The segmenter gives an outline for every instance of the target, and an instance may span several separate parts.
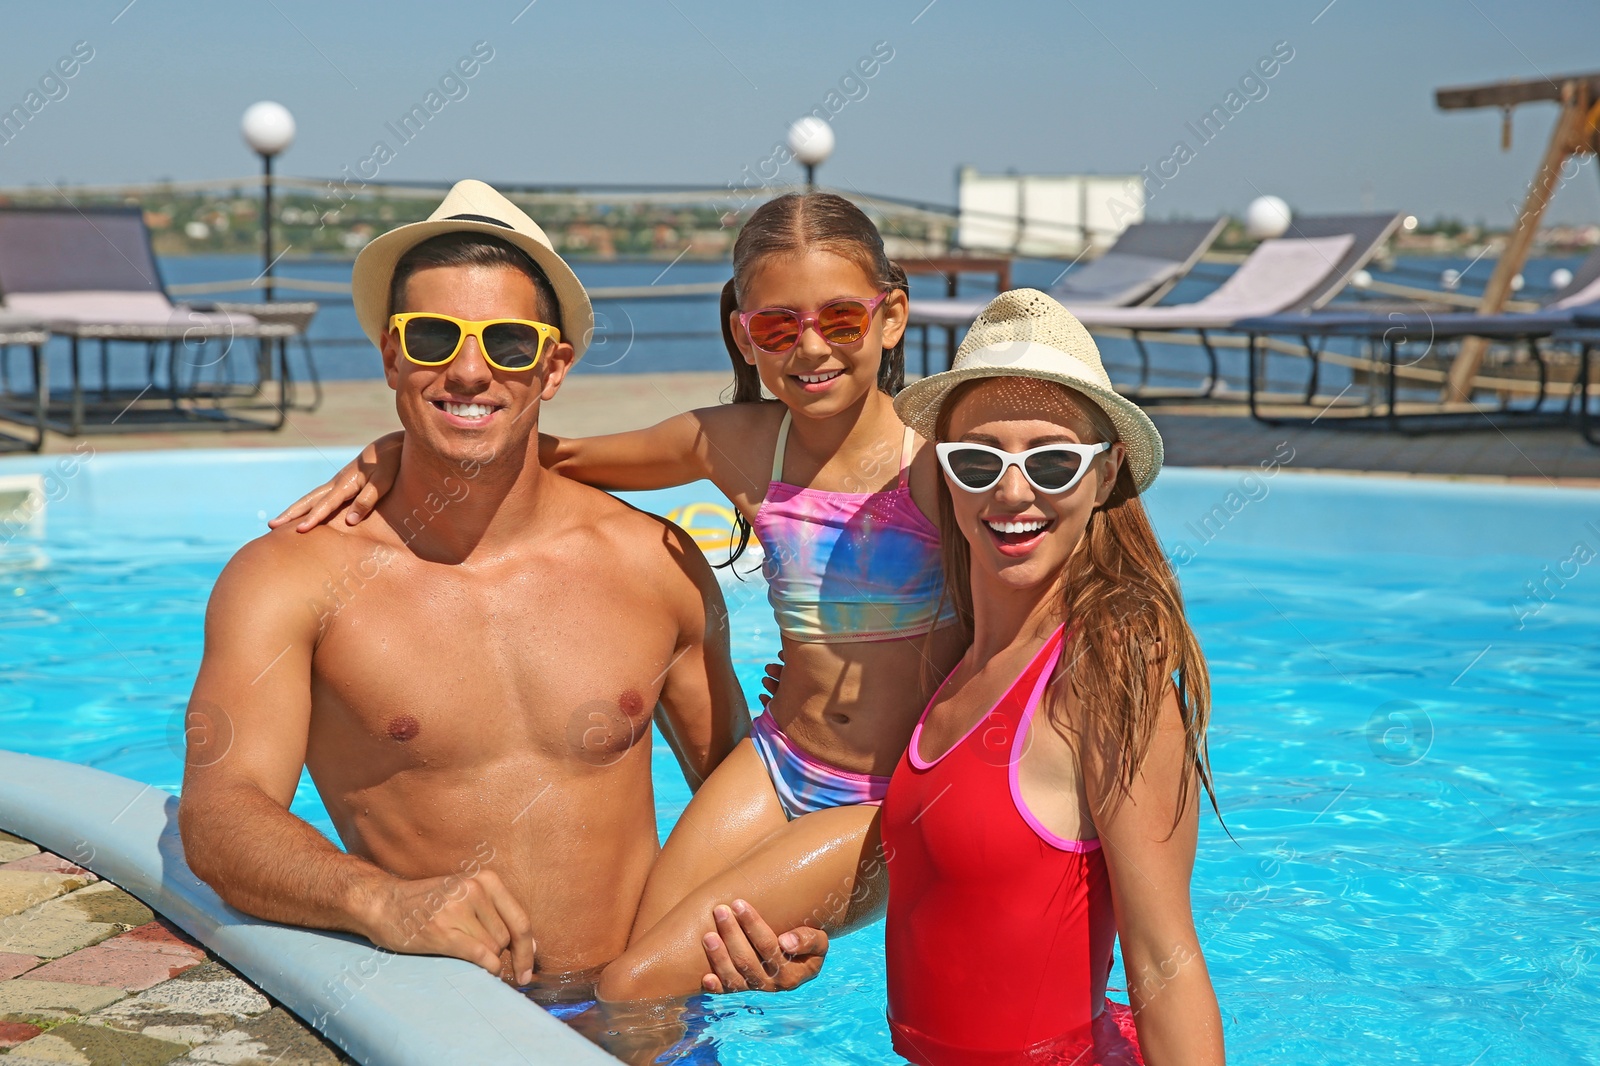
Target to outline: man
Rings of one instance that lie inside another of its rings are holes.
[[[714,576],[690,538],[674,525],[543,470],[537,460],[538,413],[582,354],[594,322],[587,294],[536,224],[486,184],[461,181],[430,219],[380,236],[357,259],[352,276],[357,317],[380,350],[405,434],[398,481],[366,523],[324,525],[302,536],[286,526],[243,547],[219,577],[207,612],[205,652],[189,710],[190,748],[179,818],[189,866],[235,908],[268,920],[357,933],[392,951],[458,956],[520,983],[593,973],[623,950],[657,845],[650,762],[652,720],[669,740],[693,788],[747,732],[750,721],[730,664],[725,611]],[[303,765],[308,768],[347,850],[341,850],[288,810]],[[769,930],[760,927],[753,983],[777,971]]]

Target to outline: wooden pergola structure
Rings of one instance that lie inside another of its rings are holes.
[[[1513,279],[1522,271],[1548,203],[1562,183],[1562,171],[1569,158],[1586,154],[1600,155],[1600,71],[1586,74],[1508,81],[1436,90],[1436,104],[1442,110],[1499,107],[1503,113],[1502,150],[1510,149],[1512,109],[1522,104],[1547,101],[1559,103],[1561,109],[1550,140],[1517,217],[1515,227],[1498,261],[1478,307],[1478,314],[1499,314],[1511,294]],[[1465,339],[1453,363],[1441,397],[1444,402],[1469,400],[1472,384],[1488,347],[1487,338]]]

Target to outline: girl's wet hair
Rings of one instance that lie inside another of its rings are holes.
[[[1159,542],[1127,463],[1122,463],[1108,500],[1093,512],[1081,540],[1065,565],[1058,621],[1064,620],[1073,636],[1047,692],[1047,712],[1054,727],[1068,737],[1077,733],[1067,714],[1069,688],[1080,707],[1090,735],[1104,739],[1104,745],[1080,745],[1080,759],[1104,758],[1120,787],[1105,809],[1092,812],[1096,818],[1110,813],[1132,787],[1155,734],[1167,689],[1174,688],[1185,735],[1185,758],[1193,772],[1180,784],[1175,829],[1198,783],[1217,809],[1206,742],[1211,702],[1209,672],[1198,640],[1186,617],[1177,576]],[[957,525],[950,488],[939,478],[939,506],[946,591],[969,634],[973,624],[969,544]],[[1116,428],[1099,404],[1067,387],[1057,386],[1090,428],[1089,442],[1117,441]],[[963,398],[982,385],[1011,382],[1016,378],[985,378],[958,384],[944,400],[936,425],[936,441],[951,441],[951,417]]]
[[[816,250],[829,252],[856,264],[879,291],[909,291],[906,273],[887,256],[881,234],[873,222],[851,201],[832,192],[788,193],[765,203],[754,212],[736,239],[733,251],[733,276],[723,289],[720,308],[723,339],[733,365],[735,383],[732,402],[762,402],[761,383],[757,369],[746,362],[735,341],[731,323],[733,312],[740,310],[739,297],[759,263],[776,256],[794,256]],[[878,387],[893,397],[904,384],[904,333],[897,345],[883,352],[878,378]]]
[[[792,257],[812,251],[825,251],[857,265],[880,293],[897,290],[910,294],[905,270],[888,258],[880,232],[872,221],[851,201],[832,192],[786,193],[761,205],[743,227],[733,249],[733,276],[722,291],[720,309],[722,334],[734,371],[733,403],[774,402],[763,399],[761,381],[756,367],[747,363],[735,340],[732,325],[733,314],[740,309],[739,297],[757,266],[772,257]],[[883,351],[877,381],[878,387],[892,397],[904,386],[904,332],[896,345]],[[729,558],[717,566],[730,566],[747,548],[752,529],[742,515],[736,517]]]

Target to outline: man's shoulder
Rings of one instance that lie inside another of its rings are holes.
[[[688,536],[677,525],[662,517],[639,508],[607,492],[572,482],[571,488],[581,491],[573,493],[573,501],[577,506],[568,512],[587,534],[607,543],[615,549],[629,553],[657,551]]]
[[[326,523],[304,533],[297,532],[292,525],[279,527],[243,545],[231,558],[218,581],[219,586],[253,586],[265,584],[288,591],[306,584],[319,585],[326,574],[360,553],[384,550],[382,539],[373,535],[374,531],[359,527],[338,527]]]
[[[692,537],[675,523],[666,518],[641,509],[601,490],[575,484],[573,488],[583,490],[574,498],[583,502],[570,512],[588,544],[599,546],[613,565],[629,572],[644,568],[658,575],[666,565],[677,571],[696,570],[707,565]]]

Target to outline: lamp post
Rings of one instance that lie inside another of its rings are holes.
[[[263,167],[263,191],[261,220],[264,296],[266,302],[273,301],[272,210],[272,159],[292,144],[296,130],[294,119],[288,109],[276,102],[262,101],[247,107],[241,122],[241,132],[248,146],[260,155]]]
[[[787,144],[794,157],[805,166],[807,191],[814,189],[815,168],[829,158],[835,146],[835,137],[830,124],[813,115],[807,115],[794,122],[788,130]]]

